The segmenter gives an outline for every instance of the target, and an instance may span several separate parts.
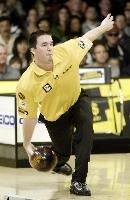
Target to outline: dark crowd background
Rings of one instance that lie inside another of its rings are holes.
[[[61,43],[69,39],[76,38],[88,31],[100,25],[101,21],[110,13],[114,16],[115,23],[113,29],[103,35],[102,37],[95,41],[91,51],[85,56],[80,65],[83,68],[97,66],[111,66],[112,72],[112,76],[116,78],[123,77],[130,77],[130,6],[130,0],[64,0],[60,1],[56,0],[0,0],[0,80],[15,79],[19,79],[21,75],[27,68],[32,59],[30,53],[28,45],[28,38],[31,33],[39,29],[51,32],[54,41],[54,45]]]

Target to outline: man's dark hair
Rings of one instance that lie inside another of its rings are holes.
[[[42,35],[51,35],[51,33],[46,31],[38,30],[38,31],[31,33],[29,40],[29,48],[36,48],[37,40],[37,38],[41,36]]]

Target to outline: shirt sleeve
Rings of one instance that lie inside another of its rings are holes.
[[[33,97],[28,91],[24,91],[19,88],[17,88],[16,91],[17,108],[18,113],[21,117],[26,118],[36,118],[37,116],[37,112],[38,104],[33,101]]]
[[[89,51],[93,44],[90,40],[85,40],[87,39],[83,40],[82,38],[78,38],[76,39],[72,39],[65,42],[61,44],[57,45],[57,49],[59,50],[60,54],[60,56],[64,57],[64,59],[68,59],[69,63],[70,61],[74,64],[79,65],[82,60],[87,53]]]

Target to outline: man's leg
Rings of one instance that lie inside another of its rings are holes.
[[[74,139],[73,144],[76,158],[75,161],[75,171],[72,176],[72,181],[71,190],[70,188],[71,193],[74,193],[78,195],[83,195],[90,196],[91,194],[90,190],[85,186],[86,179],[88,171],[88,163],[90,160],[90,156],[92,148],[93,140],[93,117],[92,113],[91,104],[87,96],[83,90],[79,98],[72,111],[72,116],[73,122],[76,128],[76,132],[74,136]]]

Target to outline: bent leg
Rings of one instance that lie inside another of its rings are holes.
[[[70,123],[68,116],[69,113],[66,113],[63,115],[57,120],[53,122],[48,121],[44,119],[44,118],[40,113],[39,119],[40,121],[44,122],[47,129],[52,142],[53,147],[55,152],[56,152],[58,159],[58,166],[60,166],[66,163],[69,159],[71,154],[72,132],[72,125]]]

